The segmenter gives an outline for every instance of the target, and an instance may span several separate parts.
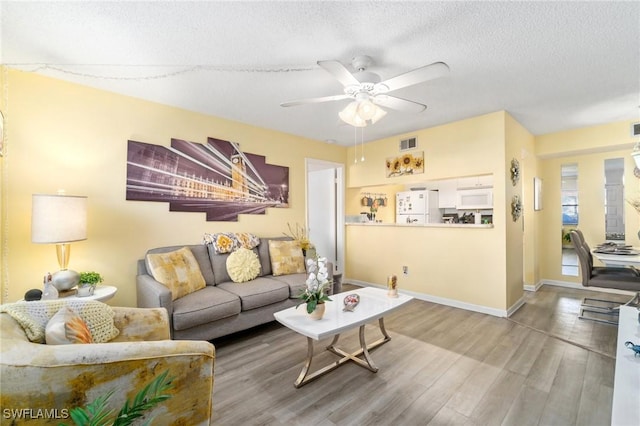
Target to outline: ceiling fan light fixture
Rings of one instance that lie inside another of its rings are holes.
[[[357,112],[358,116],[359,116],[365,120],[370,120],[374,117],[377,112],[377,106],[367,99],[367,100],[360,101],[357,108]]]
[[[339,116],[342,121],[355,127],[365,127],[367,122],[358,115],[358,101],[353,101],[346,106],[343,110],[339,112]]]
[[[355,127],[365,127],[368,123],[369,120],[372,125],[386,115],[386,112],[368,99],[363,100],[356,100],[348,104],[338,115],[342,121]]]
[[[374,107],[376,107],[376,111],[374,115],[371,119],[371,123],[374,124],[382,118],[387,114],[387,112],[381,108],[377,106]]]

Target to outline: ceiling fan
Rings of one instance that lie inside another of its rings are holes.
[[[281,103],[282,108],[301,105],[334,101],[345,99],[355,99],[346,108],[339,113],[342,120],[356,127],[365,127],[368,122],[374,123],[385,115],[385,111],[378,106],[400,111],[418,113],[426,110],[426,105],[387,94],[387,93],[441,77],[447,74],[449,70],[448,65],[443,62],[436,62],[383,81],[378,74],[366,70],[374,62],[370,56],[355,56],[352,60],[352,67],[358,71],[352,74],[341,62],[334,60],[317,61],[317,64],[335,77],[344,87],[344,94],[296,100]]]

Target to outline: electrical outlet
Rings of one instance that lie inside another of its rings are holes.
[[[404,275],[408,275],[409,273],[408,266],[404,266],[402,267],[403,273]]]

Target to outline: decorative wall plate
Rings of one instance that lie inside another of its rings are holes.
[[[512,199],[511,206],[511,210],[512,218],[514,222],[518,220],[520,217],[522,213],[522,204],[519,196],[518,195],[514,195]]]
[[[511,161],[511,169],[510,167],[512,185],[515,186],[518,181],[520,177],[520,167],[519,163],[517,159],[513,158]]]

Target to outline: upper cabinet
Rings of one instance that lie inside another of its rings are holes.
[[[454,208],[463,209],[467,207],[461,206],[458,194],[458,189],[483,189],[492,188],[493,184],[493,175],[483,175],[479,176],[475,176],[435,181],[437,184],[437,188],[439,191],[439,208]]]
[[[438,182],[439,198],[439,208],[456,208],[457,179],[446,179]]]
[[[485,188],[489,188],[493,187],[493,174],[489,175],[485,175],[466,177],[457,179],[457,189],[468,189]]]

